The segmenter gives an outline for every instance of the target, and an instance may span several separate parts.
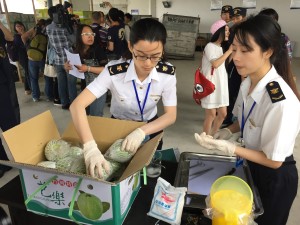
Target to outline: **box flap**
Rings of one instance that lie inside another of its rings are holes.
[[[44,151],[45,144],[52,139],[59,139],[60,135],[50,111],[45,111],[47,112],[42,113],[35,117],[24,122],[19,125],[12,128],[3,133],[4,138],[9,148],[11,154],[13,158],[13,161],[23,163],[34,164],[34,165],[43,160],[45,160]]]
[[[158,145],[164,133],[160,133],[152,139],[148,141],[138,149],[138,150],[131,161],[130,162],[123,174],[119,180],[120,181],[132,175],[138,171],[142,170],[142,168],[149,165]]]
[[[90,116],[88,116],[88,120],[94,138],[97,143],[100,150],[103,153],[118,139],[124,138],[131,132],[137,128],[142,126],[145,122],[141,122],[122,120],[109,118]],[[75,129],[73,122],[71,121],[68,125],[63,134],[62,137],[65,140],[73,142],[77,142],[80,140]]]

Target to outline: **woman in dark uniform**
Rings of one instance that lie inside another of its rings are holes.
[[[20,111],[16,91],[15,85],[12,79],[12,73],[9,61],[5,47],[6,41],[12,41],[13,37],[10,32],[10,31],[6,29],[0,21],[0,107],[0,127],[3,132],[15,126],[20,123]],[[0,160],[8,160],[5,150],[0,139]],[[11,169],[11,167],[0,165],[0,179],[4,174],[5,172]]]
[[[233,143],[225,140],[216,140],[204,133],[194,135],[200,145],[209,149],[215,149],[232,156],[234,154],[247,160],[255,184],[258,189],[265,212],[255,220],[260,225],[283,225],[287,222],[290,209],[297,193],[298,183],[298,174],[293,155],[294,145],[300,129],[300,95],[296,88],[292,75],[286,48],[281,37],[281,29],[278,23],[271,18],[263,15],[248,18],[236,27],[233,44],[233,60],[239,75],[248,77],[241,84],[238,97],[232,113],[239,119],[226,129],[222,129],[215,137],[222,139],[229,139],[232,132],[241,132],[241,138],[242,146],[237,146]]]
[[[108,13],[108,17],[110,25],[107,36],[108,40],[108,44],[107,48],[109,52],[108,51],[108,56],[109,60],[116,60],[120,59],[123,54],[128,50],[127,42],[125,38],[125,31],[124,16],[124,12],[122,15],[122,12],[116,8],[111,8]]]

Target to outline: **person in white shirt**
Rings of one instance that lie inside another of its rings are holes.
[[[290,65],[285,44],[281,37],[281,29],[278,23],[268,16],[259,15],[248,19],[236,26],[232,56],[239,75],[247,77],[242,83],[233,111],[238,120],[231,125],[215,134],[214,138],[205,134],[195,134],[196,141],[202,146],[208,149],[221,151],[227,155],[235,155],[247,160],[254,183],[258,190],[263,205],[264,213],[255,220],[258,224],[264,224],[281,225],[286,224],[291,206],[297,194],[298,182],[298,174],[293,154],[296,139],[300,129],[300,96],[292,76]],[[215,139],[230,139],[233,132],[241,132],[240,142],[241,146],[229,141]]]
[[[227,107],[229,104],[228,81],[228,75],[225,66],[225,61],[230,55],[232,51],[231,45],[225,53],[220,45],[226,41],[227,41],[230,33],[229,28],[224,20],[218,20],[212,25],[210,30],[212,34],[210,42],[206,45],[203,53],[202,62],[202,68],[201,70],[205,77],[215,85],[215,89],[213,93],[201,99],[201,107],[205,109],[205,116],[203,124],[203,132],[206,132],[207,134],[214,135],[219,129],[226,115],[227,111]]]
[[[134,24],[131,30],[132,34],[129,43],[129,52],[128,57],[118,60],[109,62],[104,69],[94,81],[75,99],[70,108],[73,121],[78,134],[82,141],[84,149],[84,154],[87,170],[90,175],[95,176],[94,169],[102,177],[102,168],[109,172],[108,162],[104,158],[95,142],[88,123],[86,116],[85,108],[98,98],[110,90],[112,95],[110,111],[113,118],[128,120],[149,122],[135,130],[126,137],[122,144],[122,150],[135,153],[147,135],[151,137],[175,122],[177,111],[176,78],[175,73],[175,67],[165,61],[164,50],[164,46],[166,42],[166,30],[162,23],[150,18],[140,20]],[[164,112],[161,116],[157,117],[157,104],[161,98],[164,108]]]

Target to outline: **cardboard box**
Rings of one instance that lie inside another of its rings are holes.
[[[79,223],[90,224],[113,225],[122,224],[140,188],[140,179],[139,172],[144,166],[149,164],[158,144],[163,134],[159,135],[145,143],[137,152],[126,168],[119,180],[114,182],[108,182],[85,175],[60,171],[53,169],[36,166],[38,162],[45,160],[44,153],[44,148],[49,140],[61,138],[69,142],[78,143],[79,139],[72,122],[67,127],[61,137],[49,110],[3,133],[4,138],[9,148],[8,154],[11,155],[11,161],[6,161],[0,160],[1,164],[12,166],[20,169],[20,174],[23,193],[27,210],[40,214],[57,217],[68,220],[73,220]],[[88,117],[92,132],[97,143],[103,153],[116,140],[124,137],[136,128],[141,126],[140,122],[127,121],[100,117]],[[99,205],[97,207],[91,203],[99,203],[99,199],[102,201],[102,207],[104,212],[101,216]],[[93,205],[89,211],[96,210],[88,215],[85,211],[90,205]],[[79,207],[79,200],[87,208]],[[80,194],[82,198],[79,199]]]

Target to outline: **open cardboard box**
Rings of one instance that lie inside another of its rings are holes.
[[[0,163],[6,165],[20,169],[20,175],[23,193],[27,210],[40,214],[52,216],[75,221],[79,223],[90,224],[113,225],[122,224],[140,188],[140,179],[139,172],[142,168],[150,163],[162,134],[158,135],[141,146],[126,168],[119,180],[112,182],[108,182],[85,175],[60,171],[54,169],[35,166],[39,162],[45,160],[44,152],[44,148],[50,139],[57,139],[61,138],[72,143],[79,143],[80,141],[72,122],[67,127],[61,136],[49,110],[39,115],[3,133],[4,138],[9,148],[8,154],[12,156],[11,161],[6,161],[0,160]],[[128,121],[99,117],[87,117],[95,140],[103,154],[115,140],[126,137],[131,132],[143,124],[140,122]],[[87,210],[88,207],[100,200],[100,205],[91,207],[93,209]],[[80,201],[80,209],[76,201]]]

